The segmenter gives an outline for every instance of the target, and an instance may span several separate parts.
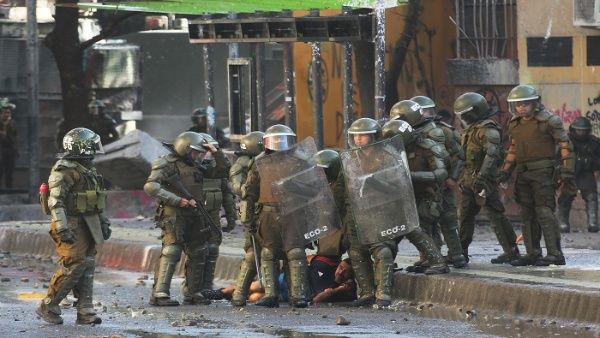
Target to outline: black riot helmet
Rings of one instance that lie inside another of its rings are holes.
[[[367,145],[376,141],[381,137],[381,127],[377,121],[373,119],[369,118],[360,118],[352,123],[347,132],[348,134],[348,143],[351,148],[355,148]],[[355,139],[355,135],[365,135],[369,136],[370,140],[367,144],[356,144]]]
[[[324,168],[328,181],[331,182],[335,180],[339,176],[341,169],[341,160],[340,156],[338,152],[332,149],[325,149],[318,152],[314,155],[314,159],[317,165],[318,166]]]
[[[100,154],[104,153],[101,141],[100,136],[88,128],[78,127],[67,132],[63,138],[62,143],[66,158],[90,160],[93,159],[95,154]]]
[[[467,126],[482,120],[486,118],[489,114],[489,105],[486,99],[481,94],[473,92],[468,92],[461,95],[455,100],[454,107],[454,111]]]
[[[415,134],[413,129],[409,123],[403,120],[393,120],[387,122],[382,128],[382,134],[383,138],[391,138],[400,134],[404,145],[409,146],[416,138]]]
[[[421,106],[421,110],[422,114],[425,118],[436,118],[437,113],[436,109],[436,105],[434,101],[430,98],[429,97],[420,95],[421,96],[415,96],[410,99],[412,101],[416,102]]]
[[[575,139],[580,141],[584,141],[588,139],[590,135],[592,126],[590,121],[587,117],[580,116],[573,121],[569,127],[569,132],[571,136]]]

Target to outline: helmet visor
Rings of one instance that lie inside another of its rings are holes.
[[[104,147],[102,147],[102,140],[101,142],[100,137],[97,133],[92,140],[92,146],[85,150],[86,155],[103,154],[104,154]]]
[[[352,148],[357,148],[369,145],[375,141],[375,131],[367,133],[353,133],[349,132],[348,139],[349,146]]]
[[[275,151],[281,151],[290,149],[295,143],[295,136],[289,135],[273,135],[264,137],[264,148]]]
[[[509,109],[512,114],[515,115],[519,116],[524,117],[532,116],[534,111],[535,111],[536,105],[536,100],[522,100],[520,101],[515,101],[509,102]]]

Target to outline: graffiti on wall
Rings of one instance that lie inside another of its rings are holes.
[[[600,138],[600,94],[594,97],[588,97],[586,102],[588,106],[584,113],[582,109],[576,108],[571,109],[567,107],[567,103],[562,103],[559,109],[552,110],[554,114],[560,117],[564,125],[567,126],[571,124],[577,117],[584,116],[590,120],[592,125],[592,133]]]

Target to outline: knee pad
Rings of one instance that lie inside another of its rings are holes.
[[[295,248],[290,250],[287,253],[287,257],[288,261],[301,260],[306,259],[306,254],[304,250],[305,249]]]
[[[219,254],[219,245],[211,244],[210,243],[207,247],[208,251],[207,249],[208,256],[218,256]]]
[[[389,247],[385,246],[382,246],[374,250],[374,255],[373,255],[375,259],[384,262],[392,262],[394,259],[392,251]]]
[[[370,254],[364,250],[355,247],[351,247],[348,251],[349,258],[354,262],[358,263],[361,262],[370,261]]]
[[[207,253],[207,247],[204,245],[200,246],[198,246],[190,249],[187,253],[188,254],[188,258],[193,259],[205,257]]]
[[[171,259],[172,260],[179,260],[180,257],[182,252],[182,248],[180,246],[174,245],[166,245],[165,247],[164,245],[160,254]]]
[[[275,256],[272,250],[268,248],[262,248],[261,253],[261,260],[273,261],[275,260]]]

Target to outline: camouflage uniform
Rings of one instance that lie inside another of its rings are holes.
[[[559,215],[561,228],[561,232],[570,232],[570,226],[569,217],[572,203],[577,194],[577,188],[580,192],[581,196],[585,203],[587,215],[587,228],[589,232],[598,232],[598,223],[597,219],[598,205],[597,183],[594,174],[600,167],[600,140],[591,134],[591,123],[586,117],[577,117],[569,127],[569,137],[574,148],[575,164],[575,185],[569,186],[572,189],[562,188],[558,199]],[[578,129],[584,133],[583,137],[577,134]]]
[[[565,183],[570,183],[573,175],[573,166],[570,142],[559,117],[545,110],[538,101],[539,97],[533,88],[529,86],[517,86],[509,94],[508,101],[512,104],[520,103],[531,105],[531,115],[527,118],[515,113],[509,124],[509,134],[511,142],[503,167],[503,180],[509,175],[513,168],[516,169],[515,191],[516,201],[520,205],[523,225],[523,233],[527,254],[520,259],[510,263],[514,265],[534,265],[565,264],[564,256],[561,249],[559,223],[554,213],[556,204],[555,197],[557,175]],[[540,230],[544,237],[548,256],[541,259]]]
[[[185,304],[206,304],[209,302],[200,294],[204,281],[204,274],[207,256],[207,242],[214,230],[209,227],[207,220],[191,208],[179,208],[182,192],[177,190],[171,182],[174,177],[178,177],[183,187],[191,194],[193,199],[199,204],[205,202],[204,197],[205,193],[203,184],[204,174],[190,159],[186,154],[179,151],[178,142],[191,138],[193,142],[201,143],[203,139],[201,135],[191,132],[187,132],[178,136],[175,143],[173,152],[159,158],[153,162],[151,173],[147,180],[144,189],[148,194],[158,199],[159,205],[156,216],[157,224],[162,230],[162,247],[161,256],[155,270],[154,284],[150,304],[155,305],[179,305],[176,301],[170,300],[170,284],[176,265],[180,258],[182,251],[186,253],[187,259],[185,266],[185,278],[183,290]],[[214,171],[227,171],[225,155],[220,150],[214,153],[215,161]]]
[[[37,313],[46,321],[56,324],[62,324],[61,312],[59,304],[72,289],[77,299],[77,322],[81,324],[98,324],[102,322],[93,309],[93,281],[95,266],[96,245],[101,244],[110,237],[110,223],[103,213],[106,200],[103,181],[92,164],[93,152],[85,157],[81,151],[70,151],[53,166],[48,180],[49,188],[48,206],[51,216],[50,235],[55,245],[59,260],[60,267],[54,274],[49,284],[48,291]],[[90,130],[83,128],[77,128],[66,133],[63,145],[70,145],[72,139],[85,138],[98,144],[100,138]],[[91,142],[87,148],[91,148]]]
[[[251,284],[257,273],[256,268],[257,264],[256,257],[260,254],[261,248],[255,239],[252,230],[256,230],[256,225],[253,224],[249,227],[245,227],[244,232],[245,241],[244,248],[244,257],[240,265],[240,270],[236,278],[235,289],[233,293],[231,301],[234,306],[245,306]],[[242,199],[245,199],[243,187],[247,179],[249,169],[253,164],[253,158],[259,154],[264,150],[262,137],[264,133],[257,131],[246,134],[240,141],[240,146],[241,150],[236,152],[238,158],[229,171],[229,179],[231,183],[232,192],[237,195]],[[242,215],[246,215],[245,209],[240,214],[240,220],[245,224],[247,220],[241,218]],[[258,204],[256,210],[253,216],[256,217],[260,208]]]
[[[306,298],[308,293],[307,264],[305,251],[302,243],[284,243],[283,235],[284,220],[278,215],[279,201],[272,193],[271,184],[283,178],[276,175],[285,172],[287,167],[289,172],[293,172],[295,167],[303,165],[302,160],[293,156],[287,156],[278,166],[285,169],[269,175],[260,175],[256,163],[263,157],[267,157],[272,151],[285,151],[290,148],[295,135],[289,127],[281,125],[275,125],[265,130],[265,145],[266,151],[258,155],[250,168],[246,182],[242,190],[243,198],[240,207],[240,218],[245,226],[256,232],[256,236],[261,246],[261,269],[265,294],[263,298],[255,304],[262,306],[273,307],[278,307],[278,293],[276,285],[276,263],[281,259],[285,258],[289,266],[290,296],[290,301],[293,307],[307,307],[307,302]],[[269,148],[268,137],[288,137],[287,141],[274,144],[274,148]],[[257,204],[261,205],[256,216]],[[285,148],[278,149],[278,144]],[[251,228],[256,225],[256,230]]]
[[[489,107],[482,95],[475,93],[466,93],[457,98],[455,105],[455,110],[468,125],[463,134],[462,145],[465,155],[465,169],[460,181],[462,193],[459,213],[460,235],[463,250],[468,260],[468,248],[473,239],[475,217],[483,207],[490,221],[491,225],[502,248],[504,253],[497,258],[492,259],[492,263],[507,263],[518,256],[518,249],[516,243],[516,235],[510,222],[504,214],[505,210],[499,196],[496,180],[498,173],[498,167],[502,158],[501,139],[501,129],[495,121],[487,118],[489,114]]]

